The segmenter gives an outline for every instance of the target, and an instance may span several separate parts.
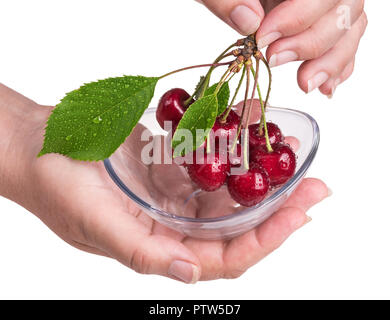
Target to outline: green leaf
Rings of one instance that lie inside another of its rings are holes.
[[[202,87],[206,84],[205,83],[204,81],[206,77],[205,76],[201,76],[199,81],[195,89],[195,96],[194,96],[196,100],[200,98],[200,94],[202,90],[201,91]]]
[[[221,88],[217,95],[218,103],[218,115],[222,114],[226,109],[228,105],[230,96],[230,90],[229,85],[226,81],[221,87]],[[205,96],[212,95],[215,91],[218,85],[219,84],[214,84],[214,85],[205,90]]]
[[[150,78],[139,76],[126,76],[115,78],[111,78],[87,84],[76,90],[69,93],[53,111],[47,123],[44,145],[38,156],[50,153],[58,153],[78,160],[97,161],[106,159],[122,144],[132,131],[148,106],[154,94],[155,88],[159,78]]]
[[[181,135],[180,129],[184,129],[188,130],[191,134],[192,141],[192,150],[196,150],[200,146],[202,145],[205,140],[211,129],[214,125],[217,117],[218,107],[218,103],[216,95],[210,95],[202,98],[198,100],[190,106],[184,114],[182,119],[179,124],[172,140],[172,147],[175,148],[182,143],[183,143]],[[200,136],[197,134],[197,130],[204,130],[204,135]],[[177,156],[176,152],[174,156]]]

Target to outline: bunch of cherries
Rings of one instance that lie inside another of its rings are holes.
[[[226,183],[231,197],[242,206],[250,207],[262,202],[270,191],[285,184],[294,174],[296,169],[296,156],[291,148],[284,141],[284,137],[279,127],[275,123],[265,121],[265,108],[267,104],[270,90],[269,88],[265,103],[260,99],[262,110],[262,115],[260,123],[248,125],[253,103],[254,95],[248,101],[248,84],[246,92],[242,114],[238,115],[236,111],[232,109],[233,101],[228,109],[218,117],[211,131],[217,137],[214,141],[216,150],[211,154],[203,152],[205,159],[200,164],[196,162],[196,151],[194,151],[194,162],[184,165],[191,179],[201,189],[208,192],[216,191]],[[160,100],[156,115],[158,122],[163,129],[165,122],[170,121],[174,132],[185,112],[194,101],[194,96],[190,96],[184,89],[175,88],[165,93]],[[258,63],[261,59],[267,65],[266,61],[257,48],[252,36],[236,43],[243,45],[243,49],[235,49],[230,53],[238,58],[230,66],[230,71],[237,73],[244,67],[243,78],[245,74],[249,77],[249,71],[251,67],[255,78],[254,93],[256,88],[260,93],[257,81],[258,73]],[[222,148],[218,141],[222,137],[230,141],[235,140],[233,149],[232,145]],[[239,174],[231,174],[232,168],[243,167],[243,161],[246,169]],[[246,135],[240,135],[244,119],[246,119]],[[252,66],[252,55],[257,62],[255,73]],[[206,149],[206,141],[200,148]],[[250,150],[248,154],[243,150]]]

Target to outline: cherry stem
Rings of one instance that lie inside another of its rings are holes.
[[[254,81],[251,99],[247,116],[245,122],[245,126],[244,147],[244,160],[245,166],[248,170],[249,169],[248,156],[247,154],[249,137],[249,123],[251,116],[253,107],[253,103],[255,98],[257,85],[259,80],[259,71],[260,63],[259,59],[256,59],[256,72],[254,77],[255,81]],[[248,77],[249,75],[249,69],[248,71]]]
[[[227,79],[231,74],[234,67],[234,65],[231,65],[228,69],[223,75],[221,78],[221,79],[218,84],[214,93],[214,95],[217,95],[222,86],[226,81]]]
[[[263,127],[262,128],[263,124],[263,111],[261,114],[261,120],[259,124],[259,134],[260,136],[263,135],[263,129],[262,131]],[[262,96],[259,84],[257,84],[257,89],[259,97],[260,103],[261,104],[263,100],[262,101]],[[255,75],[255,71],[252,66],[251,70],[254,77]]]
[[[237,87],[234,95],[229,106],[221,120],[222,123],[226,122],[228,116],[233,106],[238,94],[243,82],[244,77],[245,77],[246,71],[247,70],[243,69],[241,79],[240,77],[239,83]]]
[[[229,52],[231,53],[228,53],[222,56],[221,59],[222,60],[228,57],[233,56],[233,52]]]
[[[259,134],[262,135],[262,128],[264,128],[264,135],[265,135],[267,151],[269,152],[273,152],[273,151],[269,138],[268,129],[266,121],[265,110],[264,102],[262,98],[261,92],[259,84],[257,84],[257,89],[259,97],[261,108],[261,119],[259,127]],[[255,78],[255,72],[253,68],[252,69],[252,73],[254,76]],[[257,58],[256,61],[258,60]]]
[[[207,136],[206,145],[206,153],[209,154],[211,153],[211,149],[210,136],[210,131]]]
[[[232,64],[228,69],[223,75],[221,78],[220,82],[219,82],[215,91],[215,92],[212,94],[217,95],[220,89],[225,82],[226,80],[230,75],[231,74],[234,67]],[[210,140],[210,134],[208,134],[207,140],[207,144],[206,151],[208,155],[211,151]]]
[[[247,130],[249,126],[250,117],[252,110],[254,102],[255,95],[256,93],[256,89],[258,88],[259,70],[260,63],[258,59],[256,59],[256,70],[254,76],[254,84],[252,93],[250,106],[247,119],[246,120],[246,126]],[[253,71],[253,66],[252,69]]]
[[[211,75],[213,71],[216,68],[213,66],[211,66],[208,72],[202,82],[200,83],[199,88],[201,88],[200,97],[203,97],[204,93],[208,86],[210,81]],[[215,63],[216,63],[220,62],[229,51],[230,50],[235,47],[236,47],[238,42],[235,43],[231,45],[227,48],[218,56],[214,62]],[[195,91],[193,95],[186,101],[185,101],[184,105],[187,106],[192,100],[196,95],[199,92]]]
[[[234,72],[233,72],[230,77],[230,78],[225,81],[225,82],[229,83],[232,79],[233,77],[234,79],[234,76],[238,73]]]
[[[232,61],[230,62],[221,63],[205,64],[192,66],[179,69],[175,70],[164,75],[158,78],[159,80],[169,76],[180,72],[197,68],[207,67],[211,67],[214,68],[222,66],[229,65],[233,62]]]
[[[262,61],[265,65],[266,66],[269,78],[268,89],[265,102],[265,109],[267,108],[270,95],[271,91],[272,83],[272,74],[271,69],[269,65],[269,64],[265,58],[260,59],[262,60]]]
[[[247,103],[249,93],[250,81],[250,66],[251,60],[250,60],[248,61],[247,61],[245,66],[246,80],[246,86],[244,102],[242,111],[240,121],[238,128],[238,129],[231,152],[234,152],[235,149],[241,132],[243,121],[245,114]],[[248,157],[247,150],[244,149],[244,164],[247,169],[249,169]]]

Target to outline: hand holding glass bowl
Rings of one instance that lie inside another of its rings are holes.
[[[208,128],[220,109],[229,104],[222,89],[241,68],[247,79],[245,101],[250,102],[249,115],[254,101],[260,59],[267,65],[252,37],[238,40],[216,59],[217,63],[183,68],[158,77],[128,76],[107,79],[85,85],[67,94],[46,121],[51,109],[33,108],[37,116],[31,117],[31,111],[28,119],[12,138],[12,146],[25,146],[19,150],[22,158],[27,159],[26,180],[22,185],[25,191],[8,196],[33,212],[64,240],[82,250],[114,258],[138,272],[163,275],[189,283],[204,280],[236,277],[276,248],[293,232],[309,221],[305,211],[328,195],[327,187],[319,180],[307,179],[298,187],[315,155],[319,140],[317,124],[307,115],[295,111],[272,108],[268,109],[269,120],[277,123],[296,150],[298,157],[296,174],[284,185],[254,207],[244,209],[228,198],[224,189],[208,194],[196,190],[183,169],[173,165],[146,164],[139,159],[148,141],[142,138],[143,133],[148,132],[160,140],[167,134],[158,127],[154,109],[149,109],[143,116],[140,123],[136,124],[151,100],[157,81],[178,72],[203,66],[211,68],[196,90],[201,96],[188,108],[179,125],[188,128]],[[215,67],[228,65],[228,69],[215,88],[209,86],[210,76]],[[248,99],[252,55],[256,60],[252,98]],[[72,160],[55,153],[79,160],[97,161],[105,159],[105,166],[112,179],[108,175],[102,162],[86,163]],[[218,62],[233,55],[238,58],[228,63]],[[39,153],[45,124],[47,122],[44,145]],[[243,46],[227,53],[232,46]],[[26,136],[32,137],[26,147]],[[246,116],[245,129],[250,124]],[[205,120],[198,126],[202,115]],[[29,124],[26,132],[20,133]],[[234,97],[227,110],[233,105]]]
[[[46,121],[54,108],[39,105],[0,84],[0,127],[4,143],[0,146],[3,156],[1,170],[0,194],[18,203],[33,213],[61,238],[74,247],[87,252],[113,258],[135,271],[147,274],[157,274],[188,283],[204,280],[238,277],[248,269],[282,244],[288,236],[309,221],[306,211],[329,195],[325,183],[315,179],[304,179],[288,199],[267,221],[238,237],[228,240],[206,241],[188,236],[156,221],[147,214],[149,210],[142,207],[143,202],[136,203],[118,188],[108,175],[102,162],[88,163],[73,160],[57,154],[50,154],[40,158],[35,157],[41,147]],[[134,176],[134,187],[137,182],[144,180],[138,187],[152,181],[149,175],[153,170],[131,159],[142,147],[133,141],[145,129],[140,125],[111,159],[115,172],[121,177]],[[148,125],[155,130],[158,128],[154,118],[154,111],[150,110],[142,120],[143,126]],[[185,222],[166,213],[157,216],[197,228],[201,223]],[[299,152],[311,150],[311,144],[302,139],[298,153],[299,159],[305,159]],[[159,203],[170,213],[169,207],[174,207],[177,201],[161,195],[166,204]],[[157,190],[162,188],[149,183],[145,189],[139,189],[138,197],[143,197],[142,191]],[[208,212],[217,215],[216,201],[207,201]],[[170,174],[165,174],[165,180],[152,179],[163,186],[169,185]],[[120,167],[115,164],[120,160],[134,165],[130,171],[125,163]],[[287,135],[291,133],[289,127],[280,122]],[[180,191],[191,192],[183,187]],[[299,113],[293,112],[296,116],[301,117]],[[297,136],[303,137],[304,131]],[[12,145],[12,151],[6,148]],[[231,222],[227,216],[227,225]],[[120,168],[124,170],[122,175]]]

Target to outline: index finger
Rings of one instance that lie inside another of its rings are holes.
[[[261,116],[261,109],[260,100],[256,99],[254,99],[253,102],[253,106],[249,122],[249,124],[259,123]],[[241,116],[242,110],[244,103],[245,102],[240,102],[234,107],[234,111],[240,116]],[[247,103],[248,104],[250,103],[250,99]]]
[[[320,1],[306,0],[298,0],[294,1],[285,1],[270,11],[268,15],[264,19],[256,35],[259,50],[267,46],[273,42],[283,37],[294,35],[302,32],[307,29],[322,16],[337,4],[341,0],[324,0]]]

